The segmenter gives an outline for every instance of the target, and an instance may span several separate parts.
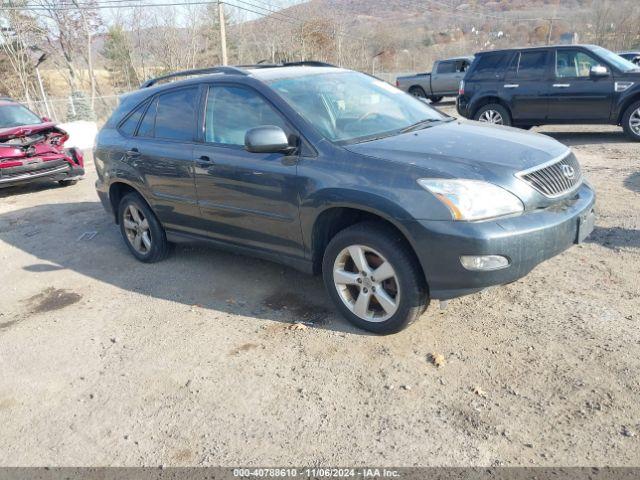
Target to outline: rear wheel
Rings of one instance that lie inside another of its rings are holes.
[[[344,317],[359,328],[381,334],[393,333],[403,329],[417,319],[425,310],[429,301],[425,280],[411,249],[404,238],[391,228],[372,222],[362,222],[339,232],[328,245],[323,258],[323,278],[327,289],[333,301]]]
[[[435,104],[441,101],[444,98],[441,96],[432,96],[428,98],[430,100],[432,104]]]
[[[153,212],[138,193],[130,193],[123,197],[119,205],[118,216],[122,237],[132,254],[139,260],[146,263],[154,263],[163,259],[169,254],[169,246],[164,229]]]
[[[414,96],[420,98],[426,98],[426,94],[423,88],[418,86],[413,86],[409,88],[408,93],[409,93]]]
[[[626,109],[622,120],[622,124],[624,131],[629,138],[635,141],[640,141],[640,101],[632,104]]]
[[[501,125],[512,126],[511,117],[509,112],[506,108],[499,104],[488,104],[481,107],[474,115],[474,119],[480,122]]]

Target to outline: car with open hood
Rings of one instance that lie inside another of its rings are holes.
[[[595,193],[583,176],[578,160],[569,148],[549,137],[506,127],[457,120],[430,107],[427,103],[369,75],[314,62],[289,64],[221,67],[178,73],[146,82],[143,87],[122,97],[119,106],[98,134],[94,155],[98,177],[96,188],[104,207],[112,213],[128,249],[141,262],[156,262],[168,255],[170,242],[206,241],[219,247],[280,262],[310,273],[322,274],[327,291],[339,311],[356,326],[381,334],[398,331],[422,315],[431,299],[443,301],[520,279],[541,262],[584,240],[593,229]]]
[[[65,148],[65,143],[68,138],[67,133],[46,118],[41,118],[23,105],[7,98],[0,98],[0,188],[22,184],[37,180],[48,180],[55,181],[64,186],[75,184],[84,174],[84,162],[82,152],[74,148]]]

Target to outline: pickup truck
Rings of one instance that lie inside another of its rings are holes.
[[[436,103],[446,96],[457,96],[460,82],[464,77],[466,71],[473,61],[473,56],[469,57],[459,57],[436,61],[433,65],[432,72],[422,73],[415,75],[398,77],[396,80],[396,86],[402,90],[407,92],[417,97],[429,99],[432,103]]]
[[[483,122],[528,128],[534,126],[552,124],[608,124],[622,126],[629,139],[640,141],[640,67],[604,48],[593,45],[560,45],[517,49],[496,50],[478,53],[461,83],[456,105],[458,113],[467,118]]]

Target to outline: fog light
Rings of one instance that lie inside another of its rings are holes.
[[[461,256],[460,260],[464,268],[468,270],[479,271],[488,271],[502,269],[508,267],[509,261],[506,257],[498,255],[482,255],[478,256]]]

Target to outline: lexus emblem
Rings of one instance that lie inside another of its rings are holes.
[[[561,167],[563,173],[566,178],[570,179],[574,178],[575,173],[575,169],[571,166],[567,164],[562,164]]]

